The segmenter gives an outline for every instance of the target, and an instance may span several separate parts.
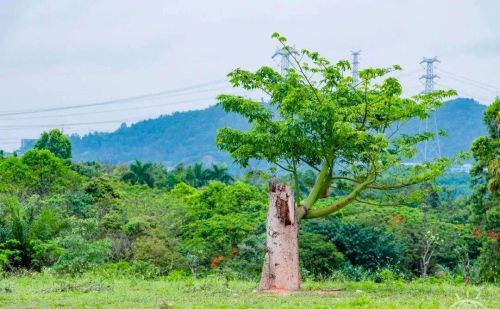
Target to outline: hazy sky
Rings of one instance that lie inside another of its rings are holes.
[[[13,111],[24,111],[97,102],[180,88],[224,79],[227,72],[236,67],[253,69],[261,65],[275,65],[271,57],[277,45],[269,36],[277,30],[298,47],[316,50],[333,60],[350,59],[350,50],[362,49],[361,67],[400,64],[406,70],[399,75],[411,94],[423,88],[418,78],[424,71],[419,63],[423,56],[438,56],[441,61],[437,87],[458,89],[462,96],[473,97],[485,105],[499,94],[500,84],[500,0],[369,1],[336,0],[318,1],[274,1],[268,0],[228,1],[124,1],[42,1],[0,0],[0,148],[12,150],[19,146],[19,139],[34,137],[49,126],[59,126],[67,133],[84,133],[96,130],[114,130],[123,121],[130,122],[180,110],[202,108],[214,103],[213,97],[224,89],[222,84],[214,84],[205,88],[194,88],[183,94],[91,108],[6,116],[1,115]]]

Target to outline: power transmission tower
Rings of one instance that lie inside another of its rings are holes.
[[[354,87],[358,86],[359,82],[358,69],[359,71],[359,56],[361,52],[361,50],[356,50],[358,51],[351,51],[352,57],[352,71],[353,83],[353,87]]]
[[[276,52],[274,53],[272,57],[273,59],[278,56],[280,56],[280,67],[282,76],[285,76],[287,71],[291,66],[291,60],[290,62],[291,53],[295,51],[291,51],[287,49],[281,48],[277,48]]]
[[[428,141],[429,140],[424,141],[423,149],[420,149],[421,155],[424,162],[431,158],[441,157],[441,153],[439,135],[438,124],[436,112],[432,112],[429,117],[425,119],[424,123],[420,122],[419,127],[419,133],[423,132],[422,131],[422,125],[425,132],[429,132],[430,126],[433,126],[434,140]],[[434,63],[440,63],[437,57],[429,58],[424,57],[420,64],[425,64],[425,69],[426,73],[419,78],[425,80],[425,87],[423,93],[426,94],[431,93],[434,89],[434,79],[439,78],[439,76],[434,73]]]
[[[425,79],[425,88],[424,93],[429,93],[433,91],[434,89],[434,79],[439,77],[438,75],[434,74],[434,64],[435,62],[440,63],[440,62],[437,58],[437,57],[430,58],[426,58],[424,57],[420,64],[424,64],[425,62],[426,68],[426,74],[422,75],[419,79]]]

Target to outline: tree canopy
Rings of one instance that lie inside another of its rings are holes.
[[[58,157],[64,160],[69,160],[72,156],[72,145],[70,139],[63,134],[59,129],[54,129],[47,132],[43,132],[40,137],[36,142],[33,149],[43,150],[41,149],[47,149]]]
[[[222,94],[218,97],[219,103],[226,111],[238,113],[248,119],[252,127],[246,131],[223,127],[217,134],[217,143],[220,148],[229,152],[235,161],[244,167],[248,166],[251,159],[263,160],[274,164],[292,175],[295,194],[299,194],[298,170],[302,165],[317,171],[316,181],[305,198],[297,198],[297,218],[311,218],[323,216],[339,210],[354,200],[360,200],[363,191],[397,189],[433,179],[449,165],[449,160],[440,158],[432,162],[427,162],[414,166],[404,166],[404,159],[409,159],[417,153],[416,144],[436,137],[432,132],[421,132],[410,135],[397,133],[402,126],[413,118],[424,119],[442,104],[443,99],[455,95],[454,91],[441,90],[404,98],[402,86],[396,78],[390,76],[391,72],[402,69],[398,66],[387,68],[370,68],[359,71],[360,84],[353,85],[349,62],[344,60],[333,64],[316,52],[305,50],[298,51],[286,43],[287,39],[276,33],[272,36],[280,42],[284,51],[289,55],[292,65],[283,76],[267,65],[253,72],[238,68],[227,75],[234,87],[260,91],[268,96],[268,104],[242,96]],[[330,187],[342,185],[348,188],[343,195],[322,208],[312,207]]]

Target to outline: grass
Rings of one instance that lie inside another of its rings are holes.
[[[188,279],[177,281],[170,281],[166,279],[146,280],[122,277],[112,278],[93,275],[85,275],[76,278],[55,276],[48,274],[30,274],[0,279],[0,308],[187,308],[402,308],[449,308],[456,302],[455,308],[485,308],[460,306],[459,300],[463,303],[468,299],[479,302],[487,308],[500,308],[500,286],[489,285],[475,286],[444,282],[416,281],[408,283],[398,281],[375,283],[370,281],[356,282],[324,281],[320,282],[304,282],[303,291],[287,296],[269,295],[255,292],[258,283],[245,281],[228,281],[222,278],[214,277],[196,280]],[[324,290],[339,288],[346,289],[334,294],[321,294],[316,290]]]

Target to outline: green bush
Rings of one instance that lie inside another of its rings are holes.
[[[203,266],[208,268],[213,258],[220,256],[231,257],[238,246],[245,238],[256,232],[258,226],[264,221],[267,198],[265,193],[250,185],[239,182],[229,185],[214,181],[203,188],[193,193],[187,198],[188,204],[185,210],[185,223],[181,226],[180,247],[184,253],[197,256]],[[185,186],[179,186],[173,191],[180,190],[186,190]]]
[[[132,246],[132,250],[134,259],[138,261],[150,263],[157,266],[167,269],[171,269],[178,258],[173,245],[168,239],[164,238],[160,238],[156,236],[140,236],[133,241]]]
[[[499,283],[500,281],[500,242],[497,240],[485,240],[481,249],[481,254],[479,258],[476,262],[476,265],[479,269],[479,275],[483,281]]]
[[[139,277],[143,279],[153,279],[158,277],[162,272],[159,267],[158,267],[152,263],[145,261],[133,261],[129,270],[129,274],[131,274]]]
[[[63,253],[63,249],[58,245],[56,241],[50,240],[52,241],[45,242],[38,240],[34,240],[30,242],[31,248],[31,255],[32,263],[35,268],[39,270],[43,267],[50,266],[54,264],[59,258]]]
[[[333,243],[326,240],[324,236],[317,234],[305,232],[301,232],[299,237],[300,241],[300,261],[303,267],[307,272],[310,275],[314,278],[328,277],[346,261],[343,254],[339,252],[337,248]]]
[[[237,254],[230,260],[226,266],[238,273],[240,279],[254,280],[258,278],[261,274],[265,251],[265,234],[252,235],[244,239],[238,246]]]
[[[63,272],[71,274],[78,274],[97,266],[101,265],[110,260],[111,256],[111,245],[109,240],[100,240],[90,241],[78,235],[70,235],[59,240],[59,245],[64,249],[58,260],[54,265],[54,269],[59,272]]]
[[[324,240],[331,242],[344,256],[353,266],[361,266],[369,270],[375,270],[384,267],[398,264],[404,251],[404,246],[396,239],[394,235],[380,228],[370,227],[364,227],[350,223],[346,223],[334,218],[332,219],[326,219],[310,221],[303,224],[304,231],[322,235]]]

